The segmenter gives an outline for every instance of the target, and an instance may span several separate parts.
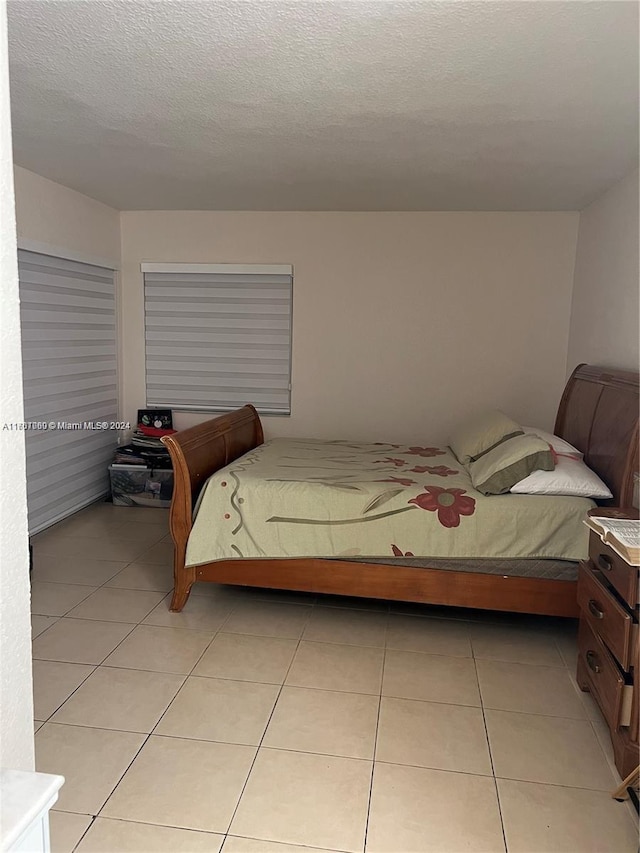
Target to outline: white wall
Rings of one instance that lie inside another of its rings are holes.
[[[579,363],[584,362],[606,366],[639,369],[639,257],[638,172],[637,169],[581,212],[575,270],[567,366],[569,372]]]
[[[28,770],[34,769],[33,706],[31,676],[30,613],[24,436],[22,432],[3,429],[4,424],[22,423],[23,417],[19,311],[8,73],[6,45],[6,3],[0,0],[0,223],[0,276],[2,283],[2,295],[0,359],[0,474],[2,485],[0,492],[0,767]]]
[[[292,417],[265,419],[266,434],[434,441],[445,440],[452,425],[469,413],[485,407],[501,407],[519,421],[551,427],[564,382],[578,213],[367,213],[154,211],[121,213],[124,388],[124,416],[133,419],[137,408],[144,405],[144,335],[141,261],[294,263],[294,316]],[[203,416],[178,414],[178,428],[200,421]]]
[[[120,255],[120,227],[118,211],[84,195],[15,165],[15,189],[17,230],[19,242],[29,241],[29,248],[84,260],[118,266]]]

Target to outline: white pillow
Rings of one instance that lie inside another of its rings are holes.
[[[583,453],[561,438],[536,427],[522,426],[521,428],[525,434],[535,434],[551,445],[556,454],[564,454],[582,460],[583,458]]]
[[[554,471],[536,470],[513,486],[510,491],[517,494],[563,495],[590,498],[607,499],[612,498],[612,493],[603,481],[579,459],[559,456]]]

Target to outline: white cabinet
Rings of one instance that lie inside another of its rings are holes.
[[[62,776],[40,773],[9,770],[0,770],[0,848],[3,853],[46,853],[50,850],[48,813],[58,798],[58,792],[65,780]]]

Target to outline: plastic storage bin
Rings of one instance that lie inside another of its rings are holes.
[[[168,470],[143,468],[139,466],[116,466],[112,465],[109,469],[113,504],[120,506],[170,507],[173,489],[173,470]]]

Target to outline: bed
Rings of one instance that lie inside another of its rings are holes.
[[[416,519],[439,515],[442,526],[462,528],[472,520],[477,531],[463,559],[448,556],[441,547],[437,557],[417,558],[389,535],[389,558],[360,556],[361,548],[334,550],[331,557],[303,555],[274,558],[265,545],[247,556],[243,545],[209,559],[197,550],[187,558],[195,511],[203,498],[204,484],[218,474],[217,486],[227,490],[239,517],[237,473],[260,461],[266,447],[261,422],[256,410],[250,405],[162,439],[171,454],[174,470],[174,489],[170,513],[170,529],[174,545],[174,587],[171,609],[180,612],[186,603],[193,583],[205,581],[236,585],[570,617],[577,616],[575,568],[578,553],[565,560],[548,559],[545,553],[516,553],[512,560],[500,560],[481,546],[483,526],[467,501],[454,488],[455,504],[449,514],[406,512],[421,507],[415,491],[420,489],[419,474],[411,474],[414,500],[403,501],[401,480],[408,481],[405,468],[394,473],[393,445],[371,445],[371,467],[380,462],[379,493],[366,508],[375,515]],[[613,496],[608,505],[630,506],[638,463],[638,373],[580,364],[569,378],[559,405],[554,432],[580,450],[587,465],[607,484]],[[458,473],[443,463],[447,449],[423,446],[405,449],[419,464],[408,470],[437,469]],[[297,498],[287,515],[267,516],[264,521],[279,523],[266,526],[279,542],[280,532],[302,517],[306,525],[327,523],[307,518]],[[502,495],[487,501],[502,501],[503,513],[522,506],[522,495]],[[206,521],[215,536],[228,522],[235,526],[232,511]],[[350,442],[333,442],[333,463],[349,455]],[[348,491],[339,487],[334,464],[331,484],[335,495]],[[553,514],[561,513],[563,498],[556,498]],[[309,442],[309,453],[327,453]]]

